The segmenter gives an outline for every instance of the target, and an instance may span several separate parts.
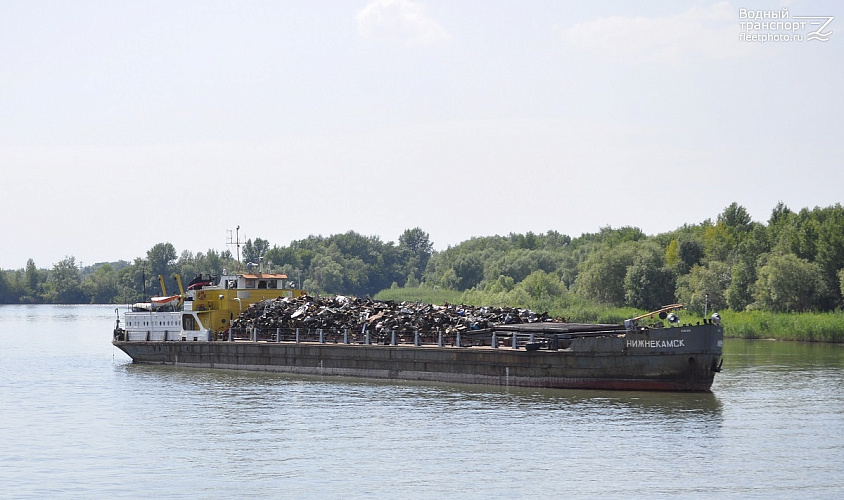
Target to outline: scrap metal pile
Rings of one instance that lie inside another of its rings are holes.
[[[445,334],[483,330],[497,325],[533,323],[555,321],[545,313],[537,313],[528,309],[504,307],[479,307],[446,304],[441,306],[421,303],[385,301],[345,296],[323,298],[306,295],[298,298],[282,298],[255,303],[232,322],[232,328],[236,330],[255,328],[266,331],[305,329],[347,330],[360,332],[364,330],[376,333],[396,332],[400,334],[407,334],[417,331],[421,334],[440,332]]]

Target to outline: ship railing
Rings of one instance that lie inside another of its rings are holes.
[[[230,335],[222,337],[234,341],[278,343],[284,342],[399,346],[477,347],[505,348],[535,350],[544,349],[555,350],[568,348],[575,337],[614,334],[618,331],[595,331],[576,333],[560,333],[552,332],[486,329],[482,330],[471,330],[441,329],[422,331],[415,329],[393,329],[367,330],[360,328],[303,328],[246,326],[230,328]]]

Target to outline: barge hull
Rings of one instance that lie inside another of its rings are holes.
[[[724,332],[719,325],[704,325],[687,328],[676,328],[575,339],[568,348],[556,350],[546,349],[531,351],[506,347],[454,347],[335,344],[311,342],[231,342],[113,341],[114,345],[128,354],[135,363],[331,376],[338,376],[528,387],[632,390],[709,391],[716,373],[720,368]]]

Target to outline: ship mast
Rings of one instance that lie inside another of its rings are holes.
[[[239,225],[237,225],[236,230],[234,241],[232,238],[232,231],[228,229],[228,240],[227,245],[236,245],[236,253],[238,266],[237,270],[238,274],[241,270],[241,266],[239,249],[242,242],[239,239]]]

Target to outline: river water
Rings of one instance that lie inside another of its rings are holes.
[[[844,498],[844,346],[764,341],[726,341],[724,371],[716,376],[712,394],[541,390],[306,377],[135,365],[110,343],[115,306],[0,306],[0,498],[391,498],[687,498]]]

